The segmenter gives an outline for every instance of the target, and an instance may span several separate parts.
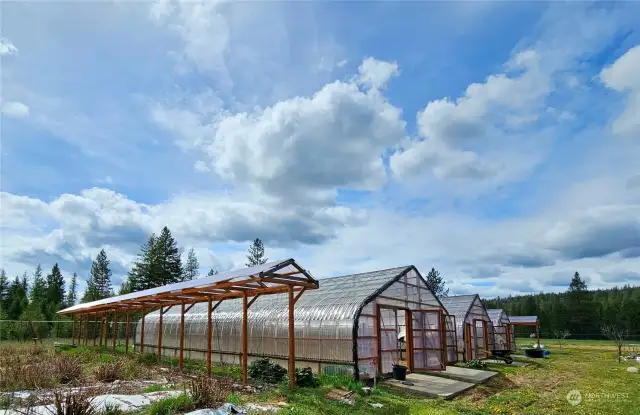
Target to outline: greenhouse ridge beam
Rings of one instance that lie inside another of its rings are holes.
[[[304,291],[319,288],[319,282],[292,259],[276,261],[257,266],[150,289],[100,300],[67,308],[57,313],[64,315],[71,315],[75,318],[80,317],[79,343],[82,330],[81,324],[83,316],[102,314],[106,346],[109,328],[107,319],[109,314],[113,314],[113,327],[112,348],[116,347],[119,316],[127,315],[126,330],[128,334],[129,315],[132,310],[142,310],[142,327],[140,352],[144,353],[144,323],[146,313],[151,309],[159,309],[158,320],[157,356],[159,361],[162,355],[163,315],[174,306],[180,306],[180,334],[179,367],[183,369],[185,313],[189,311],[194,304],[208,302],[208,315],[207,334],[209,338],[207,354],[207,372],[211,373],[212,333],[211,315],[222,301],[241,297],[243,305],[242,338],[242,364],[243,382],[247,383],[248,349],[247,345],[248,329],[248,309],[258,297],[270,294],[288,293],[289,315],[289,354],[290,386],[294,387],[295,381],[293,374],[295,367],[294,310],[295,304]],[[212,301],[217,302],[214,308]]]

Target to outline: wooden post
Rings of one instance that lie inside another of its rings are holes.
[[[536,322],[536,332],[537,344],[539,348],[540,346],[540,339],[539,326],[539,322]]]
[[[100,327],[100,332],[99,347],[103,348],[103,340],[105,328],[106,313],[101,316]]]
[[[206,358],[207,366],[207,373],[209,377],[211,377],[212,365],[211,367],[212,358],[211,353],[212,355],[212,311],[213,313],[212,306],[212,300],[209,296],[208,305],[208,309],[207,332],[207,354]]]
[[[405,344],[406,352],[407,366],[410,371],[414,372],[413,345],[413,312],[408,309],[405,313]]]
[[[125,331],[125,354],[128,354],[129,346],[130,325],[130,310],[127,310],[126,314]]]
[[[87,314],[85,318],[85,331],[84,346],[88,346],[89,336],[89,314]]]
[[[242,331],[242,380],[243,384],[247,384],[248,376],[247,377],[248,352],[247,339],[248,329],[247,325],[248,315],[248,308],[247,293],[243,291],[243,298]]]
[[[157,341],[157,359],[159,363],[161,360],[162,349],[163,329],[163,316],[164,308],[165,307],[161,306],[159,312],[158,331],[157,336],[158,334]]]
[[[144,354],[144,347],[145,323],[145,319],[146,311],[144,307],[143,306],[142,310],[141,330],[140,331],[140,354]]]
[[[179,367],[181,372],[183,371],[184,361],[183,362],[184,340],[184,335],[185,313],[185,305],[184,300],[181,305],[180,333],[179,354]]]
[[[97,343],[96,329],[97,325],[98,317],[98,313],[95,313],[94,316],[93,328],[92,332],[93,338],[93,346],[95,347]]]
[[[295,386],[295,331],[294,308],[294,299],[293,286],[288,284],[288,320],[289,363],[289,385],[292,390]]]
[[[72,344],[75,344],[75,333],[76,321],[76,317],[77,316],[73,315],[72,322]],[[22,330],[22,326],[21,324],[21,328]]]
[[[114,318],[113,327],[113,333],[112,348],[115,353],[117,341],[118,321],[118,309],[114,309],[114,315],[113,320]]]

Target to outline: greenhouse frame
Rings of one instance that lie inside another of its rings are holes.
[[[473,295],[468,295],[440,297],[440,300],[450,315],[455,316],[457,341],[457,359],[464,361],[487,358],[493,349],[494,345],[494,332],[492,322],[479,296],[475,294]]]
[[[487,312],[492,322],[494,331],[494,343],[496,350],[510,350],[515,351],[515,332],[512,327],[509,317],[504,309],[488,309]]]
[[[311,367],[315,373],[349,373],[360,380],[391,373],[393,364],[404,363],[414,372],[444,370],[447,363],[447,352],[450,342],[455,357],[455,320],[449,316],[439,299],[430,291],[421,275],[413,265],[338,277],[320,279],[320,289],[307,292],[296,302],[295,319],[295,367]],[[248,312],[248,348],[250,360],[266,356],[279,363],[288,359],[287,339],[287,299],[284,294],[256,298]],[[213,313],[213,338],[212,359],[218,364],[238,364],[240,343],[241,300],[224,301]],[[164,324],[159,328],[159,312],[146,315],[144,325],[140,324],[134,340],[138,346],[143,331],[145,347],[155,347],[155,339],[161,339],[163,355],[174,356],[178,349],[180,313],[169,309],[164,316]],[[188,358],[205,359],[207,354],[206,346],[208,339],[206,325],[208,310],[205,304],[196,304],[185,316],[185,352]],[[411,333],[404,343],[400,341],[405,332]]]
[[[118,325],[123,314],[126,315],[125,328],[125,352],[129,353],[129,341],[132,312],[140,310],[142,314],[139,329],[137,325],[135,332],[139,342],[139,351],[143,354],[146,343],[145,332],[146,311],[155,309],[157,333],[155,346],[158,360],[163,354],[163,315],[178,305],[180,310],[177,326],[178,361],[181,371],[184,363],[185,329],[185,315],[197,304],[206,303],[208,312],[204,328],[209,335],[206,345],[207,372],[211,375],[211,358],[213,331],[212,313],[221,304],[234,299],[240,304],[241,316],[238,326],[238,344],[243,382],[247,383],[248,355],[248,309],[257,299],[280,293],[286,293],[286,314],[280,318],[286,318],[287,334],[285,338],[290,374],[295,370],[295,346],[294,313],[295,305],[305,291],[318,289],[320,283],[296,263],[294,259],[288,259],[204,277],[198,279],[176,283],[77,305],[61,310],[57,314],[73,316],[73,343],[88,345],[91,318],[95,329],[98,318],[100,318],[100,345],[107,345],[111,325],[112,339],[112,347],[115,352],[118,335]],[[295,385],[295,376],[289,376],[290,388]]]
[[[535,326],[535,333],[536,339],[538,346],[540,343],[540,324],[539,320],[537,316],[510,316],[510,321],[512,325],[515,329],[515,326]]]

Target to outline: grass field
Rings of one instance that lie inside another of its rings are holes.
[[[626,368],[633,363],[617,363],[615,350],[609,350],[610,344],[594,342],[569,343],[561,348],[555,346],[554,342],[542,340],[551,352],[548,358],[536,361],[531,366],[524,368],[502,365],[489,365],[489,369],[498,371],[499,375],[462,396],[450,401],[409,396],[387,388],[382,383],[367,396],[362,395],[362,384],[343,377],[321,377],[321,386],[317,388],[297,388],[291,391],[285,386],[271,391],[252,394],[229,392],[225,400],[238,404],[253,402],[287,402],[288,406],[281,410],[281,414],[395,414],[456,414],[477,415],[500,414],[583,414],[588,415],[611,414],[637,414],[640,407],[640,374],[626,372]],[[151,377],[158,372],[155,361],[148,356],[142,357],[122,356],[121,352],[114,356],[107,350],[96,351],[78,347],[63,353],[78,356],[83,360],[83,379],[91,379],[97,367],[114,359],[126,359],[129,376],[141,375]],[[334,388],[355,390],[355,404],[351,406],[327,398],[325,393]],[[235,378],[239,375],[237,368],[222,367],[215,370],[218,375]],[[580,390],[582,401],[574,406],[568,402],[567,395],[572,390]],[[203,372],[203,362],[189,361],[185,367],[191,372]],[[135,415],[154,415],[158,407],[140,410]],[[171,409],[166,415],[182,412],[181,406],[167,406]],[[5,348],[0,363],[0,375],[5,374],[1,361],[9,350]],[[11,383],[4,380],[3,390],[11,390]],[[532,344],[531,339],[521,339],[519,345]],[[175,362],[167,359],[163,365],[173,366]],[[383,404],[381,409],[371,407],[371,403]]]

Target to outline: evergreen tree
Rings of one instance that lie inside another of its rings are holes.
[[[200,267],[194,248],[191,248],[188,252],[187,262],[184,268],[183,280],[192,280],[197,278],[199,274],[199,267]]]
[[[580,295],[578,295],[587,291],[587,285],[585,281],[581,278],[580,273],[576,271],[569,285],[568,293],[578,294],[575,296],[580,297]]]
[[[155,253],[156,237],[153,233],[148,239],[146,243],[141,247],[141,251],[128,274],[127,279],[123,286],[127,291],[132,292],[139,291],[154,287],[153,283],[152,270],[156,261],[154,257]]]
[[[180,254],[175,240],[171,234],[170,230],[165,226],[162,230],[155,244],[155,258],[156,262],[152,268],[154,287],[180,282],[183,274]]]
[[[445,289],[445,282],[440,275],[439,271],[435,270],[433,267],[429,272],[426,277],[426,284],[431,291],[438,297],[444,297],[448,296],[449,289]]]
[[[96,257],[92,264],[90,278],[87,284],[87,288],[83,297],[83,302],[90,302],[110,297],[112,295],[111,284],[111,279],[112,273],[109,266],[110,263],[103,248]]]
[[[6,303],[8,296],[9,282],[4,269],[0,269],[0,310],[5,310],[6,308]]]
[[[65,300],[66,307],[70,307],[75,305],[77,300],[77,274],[74,272],[70,283],[69,288],[66,299]]]
[[[27,290],[25,287],[26,275],[23,275],[23,278],[16,277],[9,287],[6,302],[6,313],[8,318],[12,320],[18,320],[29,303],[27,295]]]
[[[247,260],[246,266],[251,267],[263,264],[267,262],[267,258],[265,258],[265,252],[264,247],[262,241],[258,238],[256,238],[248,249]]]
[[[210,269],[207,274],[207,276],[214,276],[218,274],[218,271],[216,270]]]
[[[30,303],[37,304],[41,307],[45,303],[47,294],[47,286],[45,281],[42,276],[42,269],[40,264],[38,264],[34,273],[33,278],[33,284],[29,296]]]
[[[120,287],[118,295],[122,295],[131,293],[132,292],[133,292],[131,288],[131,283],[128,277],[122,284]]]
[[[65,283],[59,267],[56,262],[52,268],[51,273],[47,277],[46,283],[47,285],[47,303],[52,305],[54,307],[58,307],[62,305],[64,300],[65,294]]]

